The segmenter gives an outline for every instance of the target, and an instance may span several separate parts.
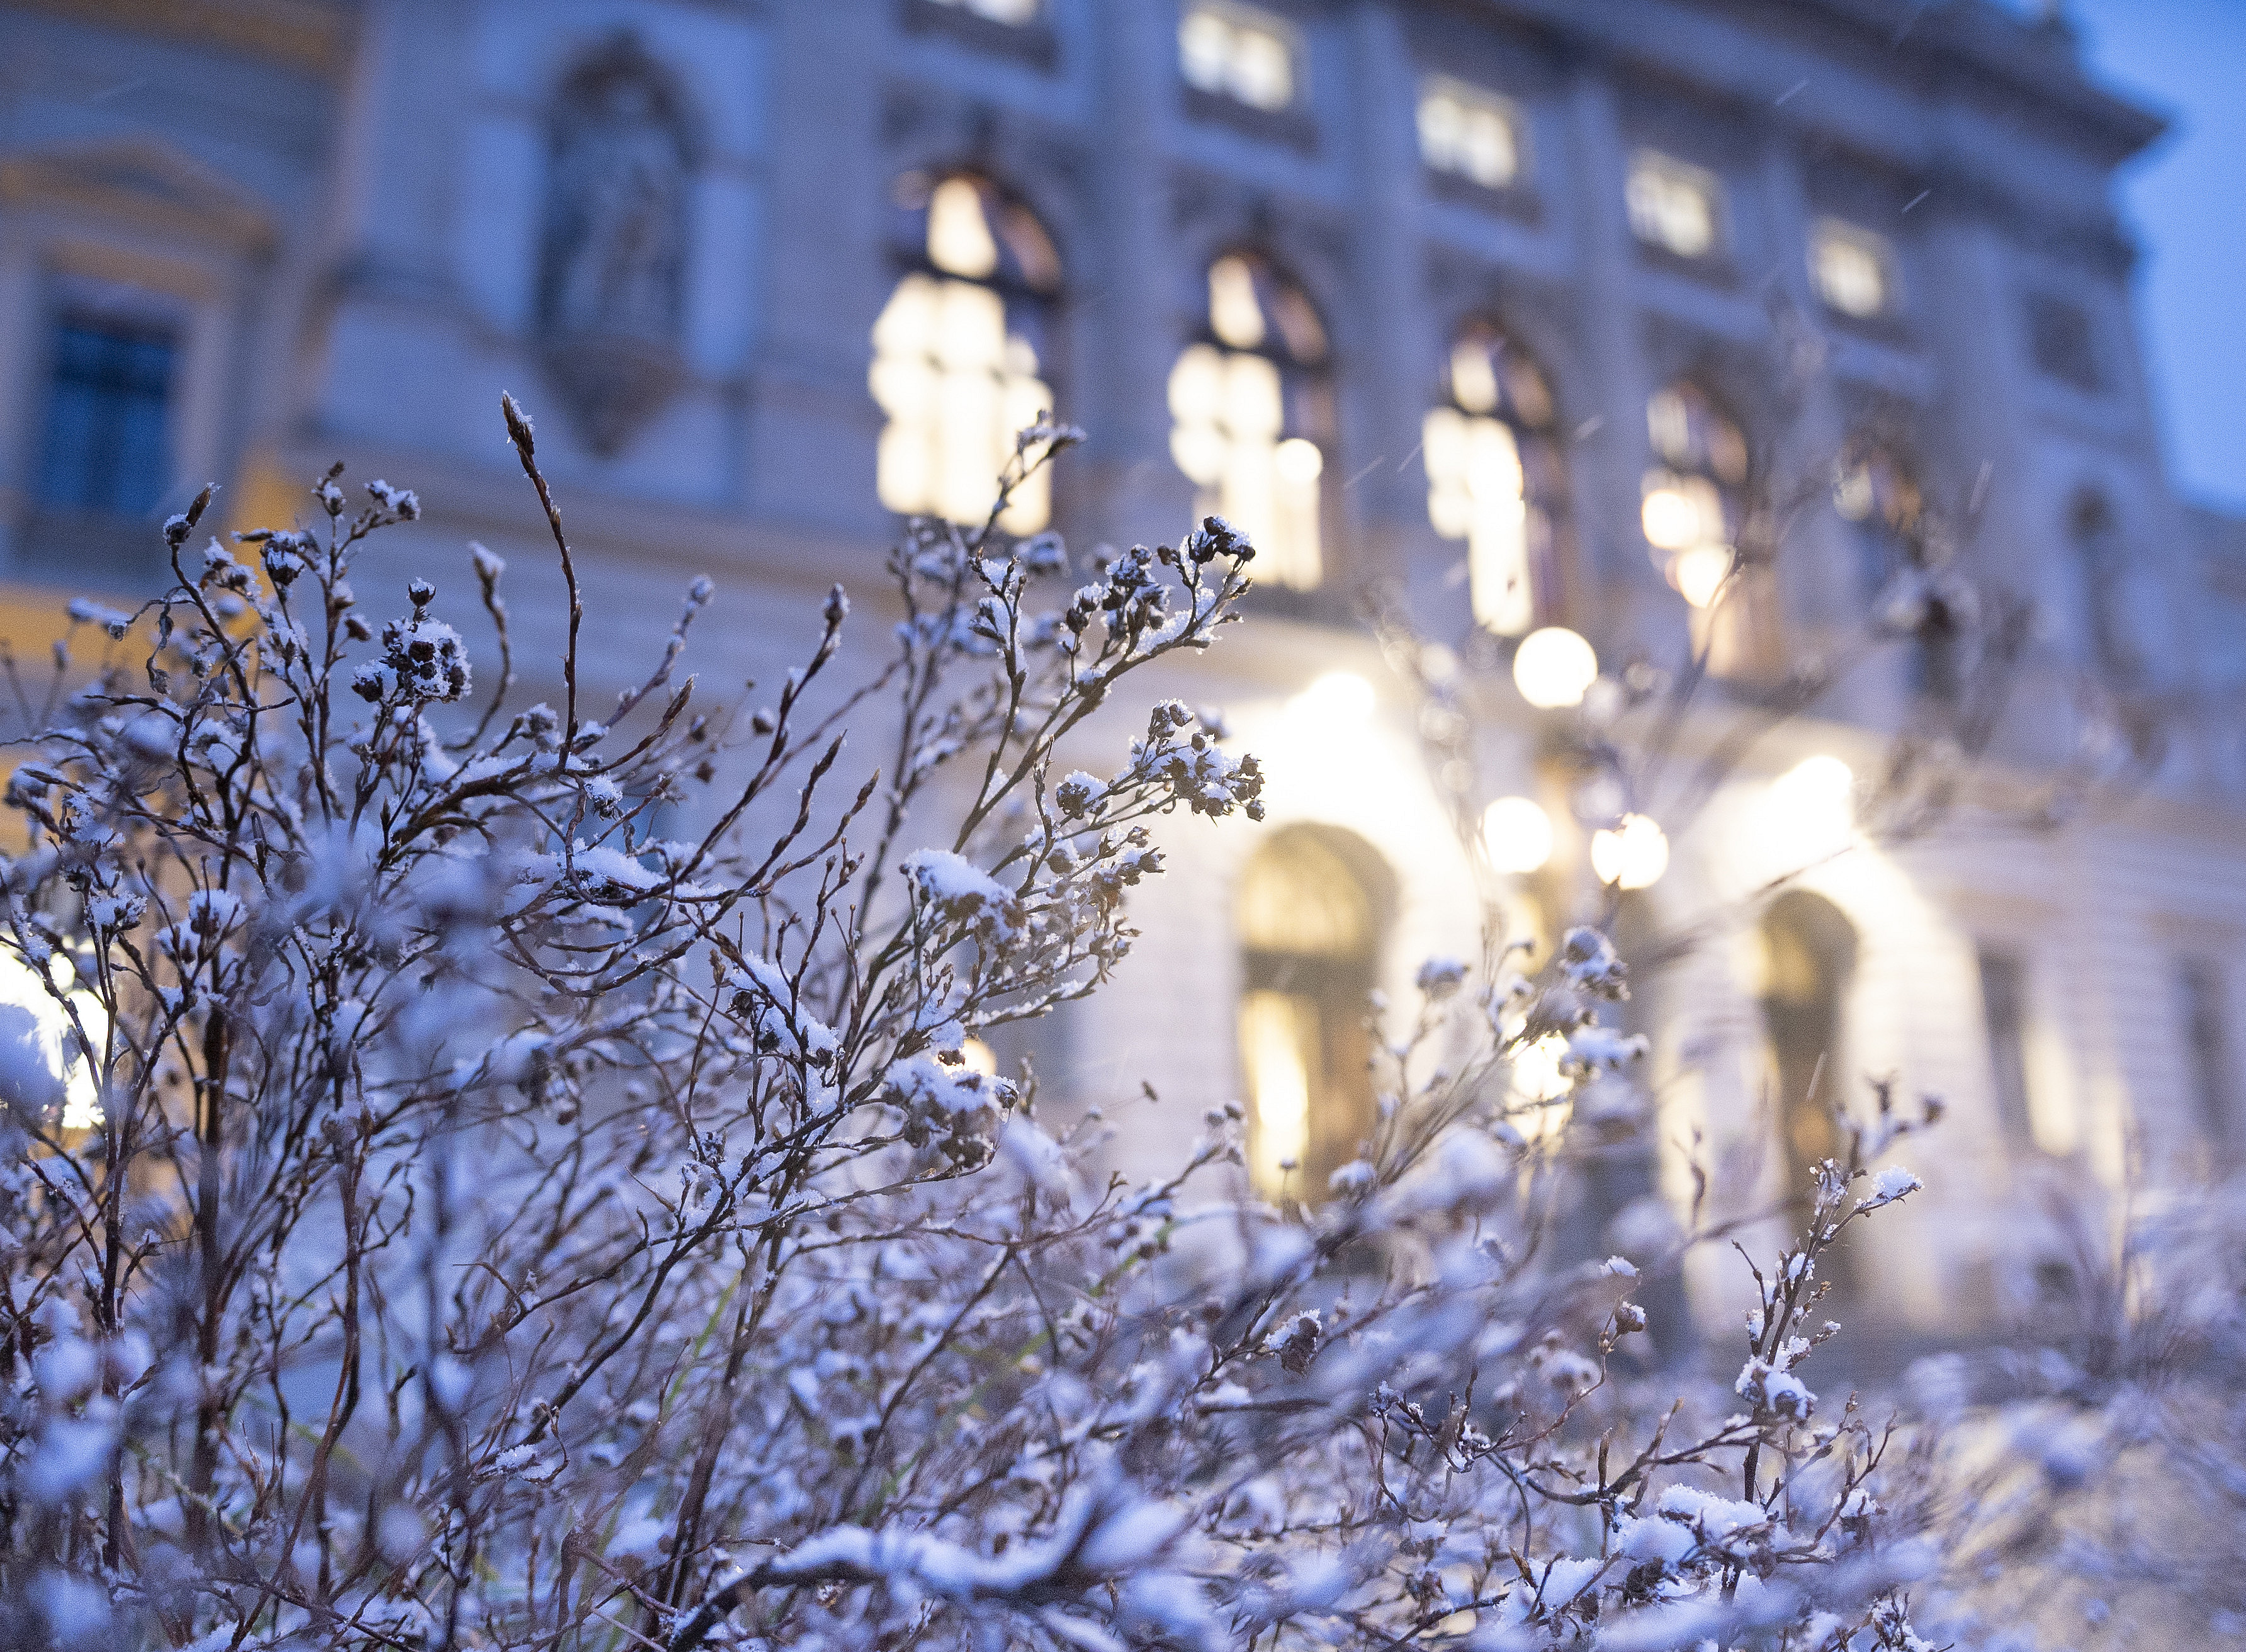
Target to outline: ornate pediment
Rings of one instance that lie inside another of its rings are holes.
[[[78,208],[259,254],[269,250],[276,237],[271,217],[262,204],[227,177],[157,142],[126,140],[75,148],[35,152],[0,160],[0,199],[13,206],[37,204]]]

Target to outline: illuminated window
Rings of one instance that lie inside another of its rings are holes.
[[[1685,259],[1699,259],[1717,250],[1720,237],[1720,186],[1712,174],[1654,151],[1642,149],[1632,159],[1625,197],[1632,231],[1641,242]]]
[[[1046,310],[1059,284],[1060,267],[1051,242],[1032,215],[979,178],[953,174],[932,184],[910,179],[899,195],[918,255],[892,294],[874,329],[869,388],[888,419],[878,448],[877,493],[889,509],[979,524],[990,509],[999,473],[1013,453],[1015,433],[1054,406],[1040,353]],[[1011,533],[1042,529],[1051,514],[1048,472],[1040,468],[1017,491],[999,525]]]
[[[1283,21],[1247,7],[1202,0],[1186,8],[1181,18],[1179,38],[1181,72],[1188,85],[1199,92],[1228,99],[1261,112],[1276,113],[1289,109],[1297,99],[1297,61],[1291,31]]]
[[[1385,868],[1363,841],[1331,829],[1297,825],[1275,833],[1247,864],[1235,911],[1243,953],[1243,991],[1239,1014],[1240,1051],[1250,1111],[1250,1176],[1260,1192],[1313,1201],[1324,1196],[1332,1171],[1358,1157],[1374,1122],[1366,1066],[1368,995],[1377,984],[1380,941],[1393,890]]]
[[[1507,100],[1454,79],[1439,76],[1428,78],[1422,85],[1418,110],[1418,126],[1422,160],[1433,171],[1457,176],[1486,188],[1504,189],[1517,181],[1521,169],[1518,126],[1514,108]]]
[[[1696,639],[1706,646],[1710,671],[1719,676],[1746,677],[1767,670],[1775,642],[1775,592],[1768,568],[1742,564],[1738,553],[1748,468],[1748,448],[1739,427],[1696,385],[1682,381],[1657,393],[1648,404],[1649,436],[1659,463],[1642,478],[1641,526],[1656,564],[1693,610]]]
[[[1169,377],[1168,400],[1174,421],[1170,449],[1179,467],[1200,488],[1196,513],[1221,515],[1249,536],[1258,552],[1256,573],[1290,589],[1313,590],[1323,577],[1320,519],[1327,433],[1331,424],[1331,392],[1323,370],[1328,355],[1324,331],[1307,298],[1254,254],[1235,253],[1220,257],[1208,270],[1208,333],[1182,352]]]
[[[65,317],[56,328],[37,493],[42,505],[121,517],[142,515],[153,509],[166,488],[169,462],[169,423],[177,339],[168,329],[87,316]]]
[[[935,0],[936,3],[944,5],[992,22],[1011,26],[1024,26],[1037,21],[1043,11],[1043,0]]]
[[[1546,380],[1535,364],[1494,326],[1474,322],[1461,332],[1452,348],[1448,373],[1449,403],[1430,410],[1423,423],[1423,455],[1429,480],[1429,518],[1439,535],[1467,542],[1472,611],[1477,624],[1500,635],[1518,636],[1555,617],[1558,605],[1556,533],[1564,502],[1564,471],[1553,432],[1555,412]]]
[[[1811,275],[1821,299],[1835,312],[1857,319],[1870,319],[1889,313],[1895,308],[1896,292],[1892,248],[1885,238],[1863,229],[1830,218],[1820,220],[1812,230],[1810,255]]]

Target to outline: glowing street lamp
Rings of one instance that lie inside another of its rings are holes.
[[[1555,836],[1552,823],[1544,809],[1528,797],[1514,795],[1497,799],[1485,810],[1482,820],[1482,840],[1493,868],[1502,874],[1525,875],[1535,872],[1547,864],[1553,851]]]
[[[1625,814],[1615,828],[1594,832],[1589,850],[1593,868],[1601,882],[1628,891],[1644,889],[1657,882],[1666,870],[1671,854],[1665,836],[1657,823],[1642,814]]]
[[[1598,675],[1597,659],[1589,643],[1570,629],[1555,626],[1535,630],[1522,639],[1514,657],[1513,673],[1518,690],[1530,705],[1545,710],[1576,707]]]

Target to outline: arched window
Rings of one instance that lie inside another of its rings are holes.
[[[1844,1005],[1858,950],[1855,929],[1832,902],[1797,889],[1778,898],[1766,911],[1759,930],[1761,964],[1760,1000],[1785,1153],[1787,1200],[1807,1206],[1814,1165],[1841,1152],[1830,1108],[1846,1082]]]
[[[2078,495],[2070,512],[2070,527],[2083,594],[2086,636],[2096,666],[2111,679],[2126,682],[2138,675],[2143,663],[2126,625],[2127,556],[2118,523],[2107,500],[2093,491]]]
[[[1243,953],[1243,992],[1239,1012],[1240,1050],[1250,1106],[1250,1171],[1260,1191],[1310,1200],[1324,1197],[1331,1172],[1357,1156],[1372,1124],[1371,1089],[1366,1068],[1368,995],[1376,984],[1382,939],[1392,899],[1392,880],[1376,853],[1354,836],[1330,829],[1296,825],[1274,833],[1249,862],[1238,891],[1236,918]]]
[[[1424,460],[1429,480],[1429,518],[1439,535],[1467,541],[1472,609],[1476,624],[1500,635],[1516,636],[1557,618],[1559,605],[1557,534],[1565,499],[1563,463],[1552,432],[1556,413],[1546,379],[1535,364],[1497,328],[1478,320],[1463,330],[1452,347],[1447,374],[1448,403],[1430,410],[1423,422]]]
[[[1323,581],[1322,487],[1332,420],[1326,333],[1308,298],[1256,254],[1228,253],[1209,268],[1206,336],[1188,345],[1173,369],[1168,387],[1174,459],[1200,490],[1196,513],[1218,513],[1249,536],[1260,556],[1256,571],[1292,590],[1313,590]]]
[[[934,181],[909,177],[898,194],[910,263],[875,324],[868,386],[887,419],[877,453],[877,494],[888,509],[977,524],[988,515],[1000,472],[1013,453],[1015,434],[1054,406],[1045,373],[1047,316],[1060,286],[1061,267],[1053,244],[1034,215],[980,176],[956,173]],[[1031,533],[1050,519],[1049,473],[1042,468],[1016,491],[998,525],[1011,533]]]
[[[1964,589],[1954,581],[1933,577],[1947,551],[1930,534],[1925,502],[1914,465],[1891,444],[1875,442],[1855,447],[1845,454],[1833,495],[1835,509],[1853,528],[1858,544],[1861,588],[1868,599],[1900,588],[1917,609],[1912,661],[1914,690],[1934,702],[1953,704],[1964,690],[1964,638],[1972,617]]]
[[[1642,481],[1642,527],[1655,562],[1694,611],[1695,641],[1706,648],[1710,672],[1725,677],[1751,677],[1769,669],[1775,645],[1776,597],[1769,568],[1740,563],[1738,556],[1749,464],[1748,446],[1739,424],[1696,384],[1682,380],[1657,392],[1648,403],[1648,433],[1658,462]]]
[[[1862,589],[1868,597],[1882,590],[1899,570],[1925,565],[1924,501],[1913,466],[1890,446],[1881,444],[1866,447],[1848,454],[1834,488],[1834,501],[1837,514],[1854,525],[1859,545]]]

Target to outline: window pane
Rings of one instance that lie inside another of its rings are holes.
[[[1514,116],[1506,100],[1462,83],[1436,77],[1422,88],[1418,119],[1423,161],[1434,171],[1459,176],[1487,188],[1500,189],[1514,182],[1520,168]]]
[[[157,505],[167,482],[169,413],[176,340],[168,331],[83,317],[65,318],[57,329],[38,487],[40,502],[51,507],[124,516],[145,515]]]
[[[1296,70],[1294,47],[1283,24],[1242,8],[1203,4],[1192,7],[1181,19],[1179,36],[1181,72],[1188,85],[1204,92],[1228,97],[1250,107],[1271,113],[1288,109],[1296,100]]]
[[[1018,431],[1053,406],[1050,389],[1039,375],[1036,347],[1010,323],[1005,301],[995,289],[976,283],[915,273],[902,279],[873,330],[869,390],[888,420],[877,447],[876,493],[886,508],[904,514],[932,513],[962,523],[979,523],[987,514]],[[1050,518],[1050,483],[1042,469],[1014,494],[999,525],[1010,533],[1035,532]]]
[[[1812,275],[1823,303],[1841,314],[1861,319],[1882,315],[1892,308],[1891,255],[1883,239],[1864,230],[1828,221],[1819,225],[1813,236],[1811,256]]]
[[[1701,170],[1651,152],[1642,152],[1633,161],[1625,197],[1633,233],[1642,241],[1684,258],[1699,258],[1714,250],[1717,239],[1717,187],[1712,177]]]

